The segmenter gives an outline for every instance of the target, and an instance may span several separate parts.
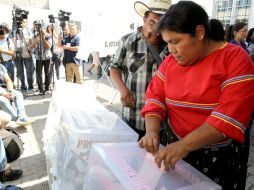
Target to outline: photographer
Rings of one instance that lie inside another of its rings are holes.
[[[52,54],[52,61],[53,63],[50,68],[51,74],[51,78],[53,77],[54,79],[54,69],[55,67],[56,77],[58,81],[60,78],[60,66],[62,50],[57,46],[58,35],[55,29],[55,27],[53,23],[49,25],[48,24],[47,30],[47,34],[48,32],[51,36],[52,42],[51,50]]]
[[[14,48],[14,44],[12,40],[8,37],[10,30],[7,24],[0,24],[0,62],[5,66],[12,81],[14,82],[14,64],[12,56],[13,56],[15,52]]]
[[[32,48],[35,48],[36,68],[37,82],[38,86],[39,94],[43,95],[47,93],[49,91],[50,83],[50,60],[52,56],[50,49],[52,44],[51,43],[51,36],[47,33],[43,26],[43,23],[39,21],[35,21],[34,24],[34,30],[35,28],[33,41]],[[44,81],[45,88],[43,88],[42,77],[42,69],[44,66],[45,83]]]
[[[34,64],[33,62],[31,48],[32,50],[32,33],[28,27],[27,28],[27,24],[26,20],[23,20],[21,27],[19,31],[20,34],[18,35],[21,37],[20,42],[21,47],[20,58],[18,61],[16,58],[16,61],[18,76],[21,82],[21,90],[25,90],[24,91],[28,90],[28,93],[31,93],[33,90],[34,77],[33,76],[35,68],[34,69]],[[24,69],[26,69],[26,77],[27,84],[26,86],[25,78]],[[27,87],[28,84],[28,89]]]
[[[68,36],[61,40],[60,38],[59,41],[58,45],[64,49],[64,56],[66,67],[66,72],[67,82],[72,82],[74,75],[75,74],[77,83],[82,84],[82,80],[83,80],[80,61],[76,57],[79,47],[80,43],[80,37],[81,36],[77,35],[77,28],[76,24],[72,23],[73,24],[69,24],[69,36]]]

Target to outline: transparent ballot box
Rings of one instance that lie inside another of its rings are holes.
[[[101,104],[96,99],[96,95],[89,91],[89,89],[83,87],[83,85],[63,82],[57,82],[54,91],[53,91],[47,118],[45,129],[43,132],[44,149],[47,163],[47,170],[49,178],[49,186],[51,190],[82,190],[84,182],[84,177],[86,172],[88,156],[90,151],[91,145],[96,142],[97,143],[111,142],[111,143],[135,141],[138,139],[138,134],[134,131],[114,113],[109,111]]]
[[[59,135],[63,129],[61,129],[61,118],[64,111],[68,109],[70,113],[73,110],[82,110],[92,112],[108,112],[106,108],[102,104],[96,100],[96,96],[92,89],[84,85],[77,84],[66,82],[60,81],[56,81],[56,83],[52,95],[48,112],[45,128],[43,132],[44,151],[45,153],[47,165],[47,170],[49,178],[49,185],[50,189],[57,190],[58,186],[55,179],[58,179],[56,172],[57,164],[58,163],[57,156],[59,153],[59,147],[57,147],[57,143],[61,140],[65,140]],[[62,137],[66,139],[66,136]]]
[[[88,161],[88,167],[85,178],[83,190],[221,190],[220,186],[205,176],[183,160],[178,161],[173,171],[173,169],[168,172],[159,169],[154,160],[154,156],[139,147],[137,142],[130,142],[128,143],[117,143],[113,144],[109,143],[99,144],[93,144]]]
[[[55,146],[47,146],[51,148],[51,166],[50,170],[52,177],[51,185],[53,190],[81,190],[84,182],[84,176],[86,171],[88,158],[91,146],[94,143],[115,142],[122,142],[137,141],[138,135],[124,122],[113,112],[99,112],[95,113],[85,110],[64,110],[63,108],[59,125],[53,144]]]

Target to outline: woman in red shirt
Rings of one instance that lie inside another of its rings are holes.
[[[251,60],[248,54],[239,46],[225,42],[223,39],[224,32],[217,32],[218,25],[212,25],[213,21],[209,23],[207,14],[202,7],[195,3],[190,1],[181,1],[171,7],[160,21],[158,29],[161,33],[164,40],[168,43],[168,47],[171,54],[164,60],[155,76],[149,84],[146,94],[146,103],[141,112],[142,116],[145,117],[146,127],[146,134],[139,142],[140,146],[150,152],[155,154],[155,160],[159,167],[163,161],[166,171],[174,167],[175,163],[182,158],[223,187],[223,189],[245,189],[249,144],[248,125],[254,105],[254,68]],[[167,146],[162,150],[158,151],[160,124],[167,117],[169,125],[169,135],[167,141]]]

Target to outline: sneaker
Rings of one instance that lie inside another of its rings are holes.
[[[22,116],[18,117],[18,119],[16,120],[16,124],[22,126],[32,125],[34,122],[34,120],[30,118],[29,118],[26,116]]]
[[[20,178],[22,176],[23,172],[22,170],[12,170],[11,168],[7,168],[7,169],[1,172],[0,173],[0,180],[1,182],[10,181],[16,180]]]

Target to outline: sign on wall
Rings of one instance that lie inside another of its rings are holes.
[[[14,5],[14,4],[18,6],[21,6],[30,7],[44,9],[49,9],[49,0],[28,0],[30,1],[26,0],[11,0],[13,1],[7,0],[1,0],[0,2],[0,6],[3,5]]]

